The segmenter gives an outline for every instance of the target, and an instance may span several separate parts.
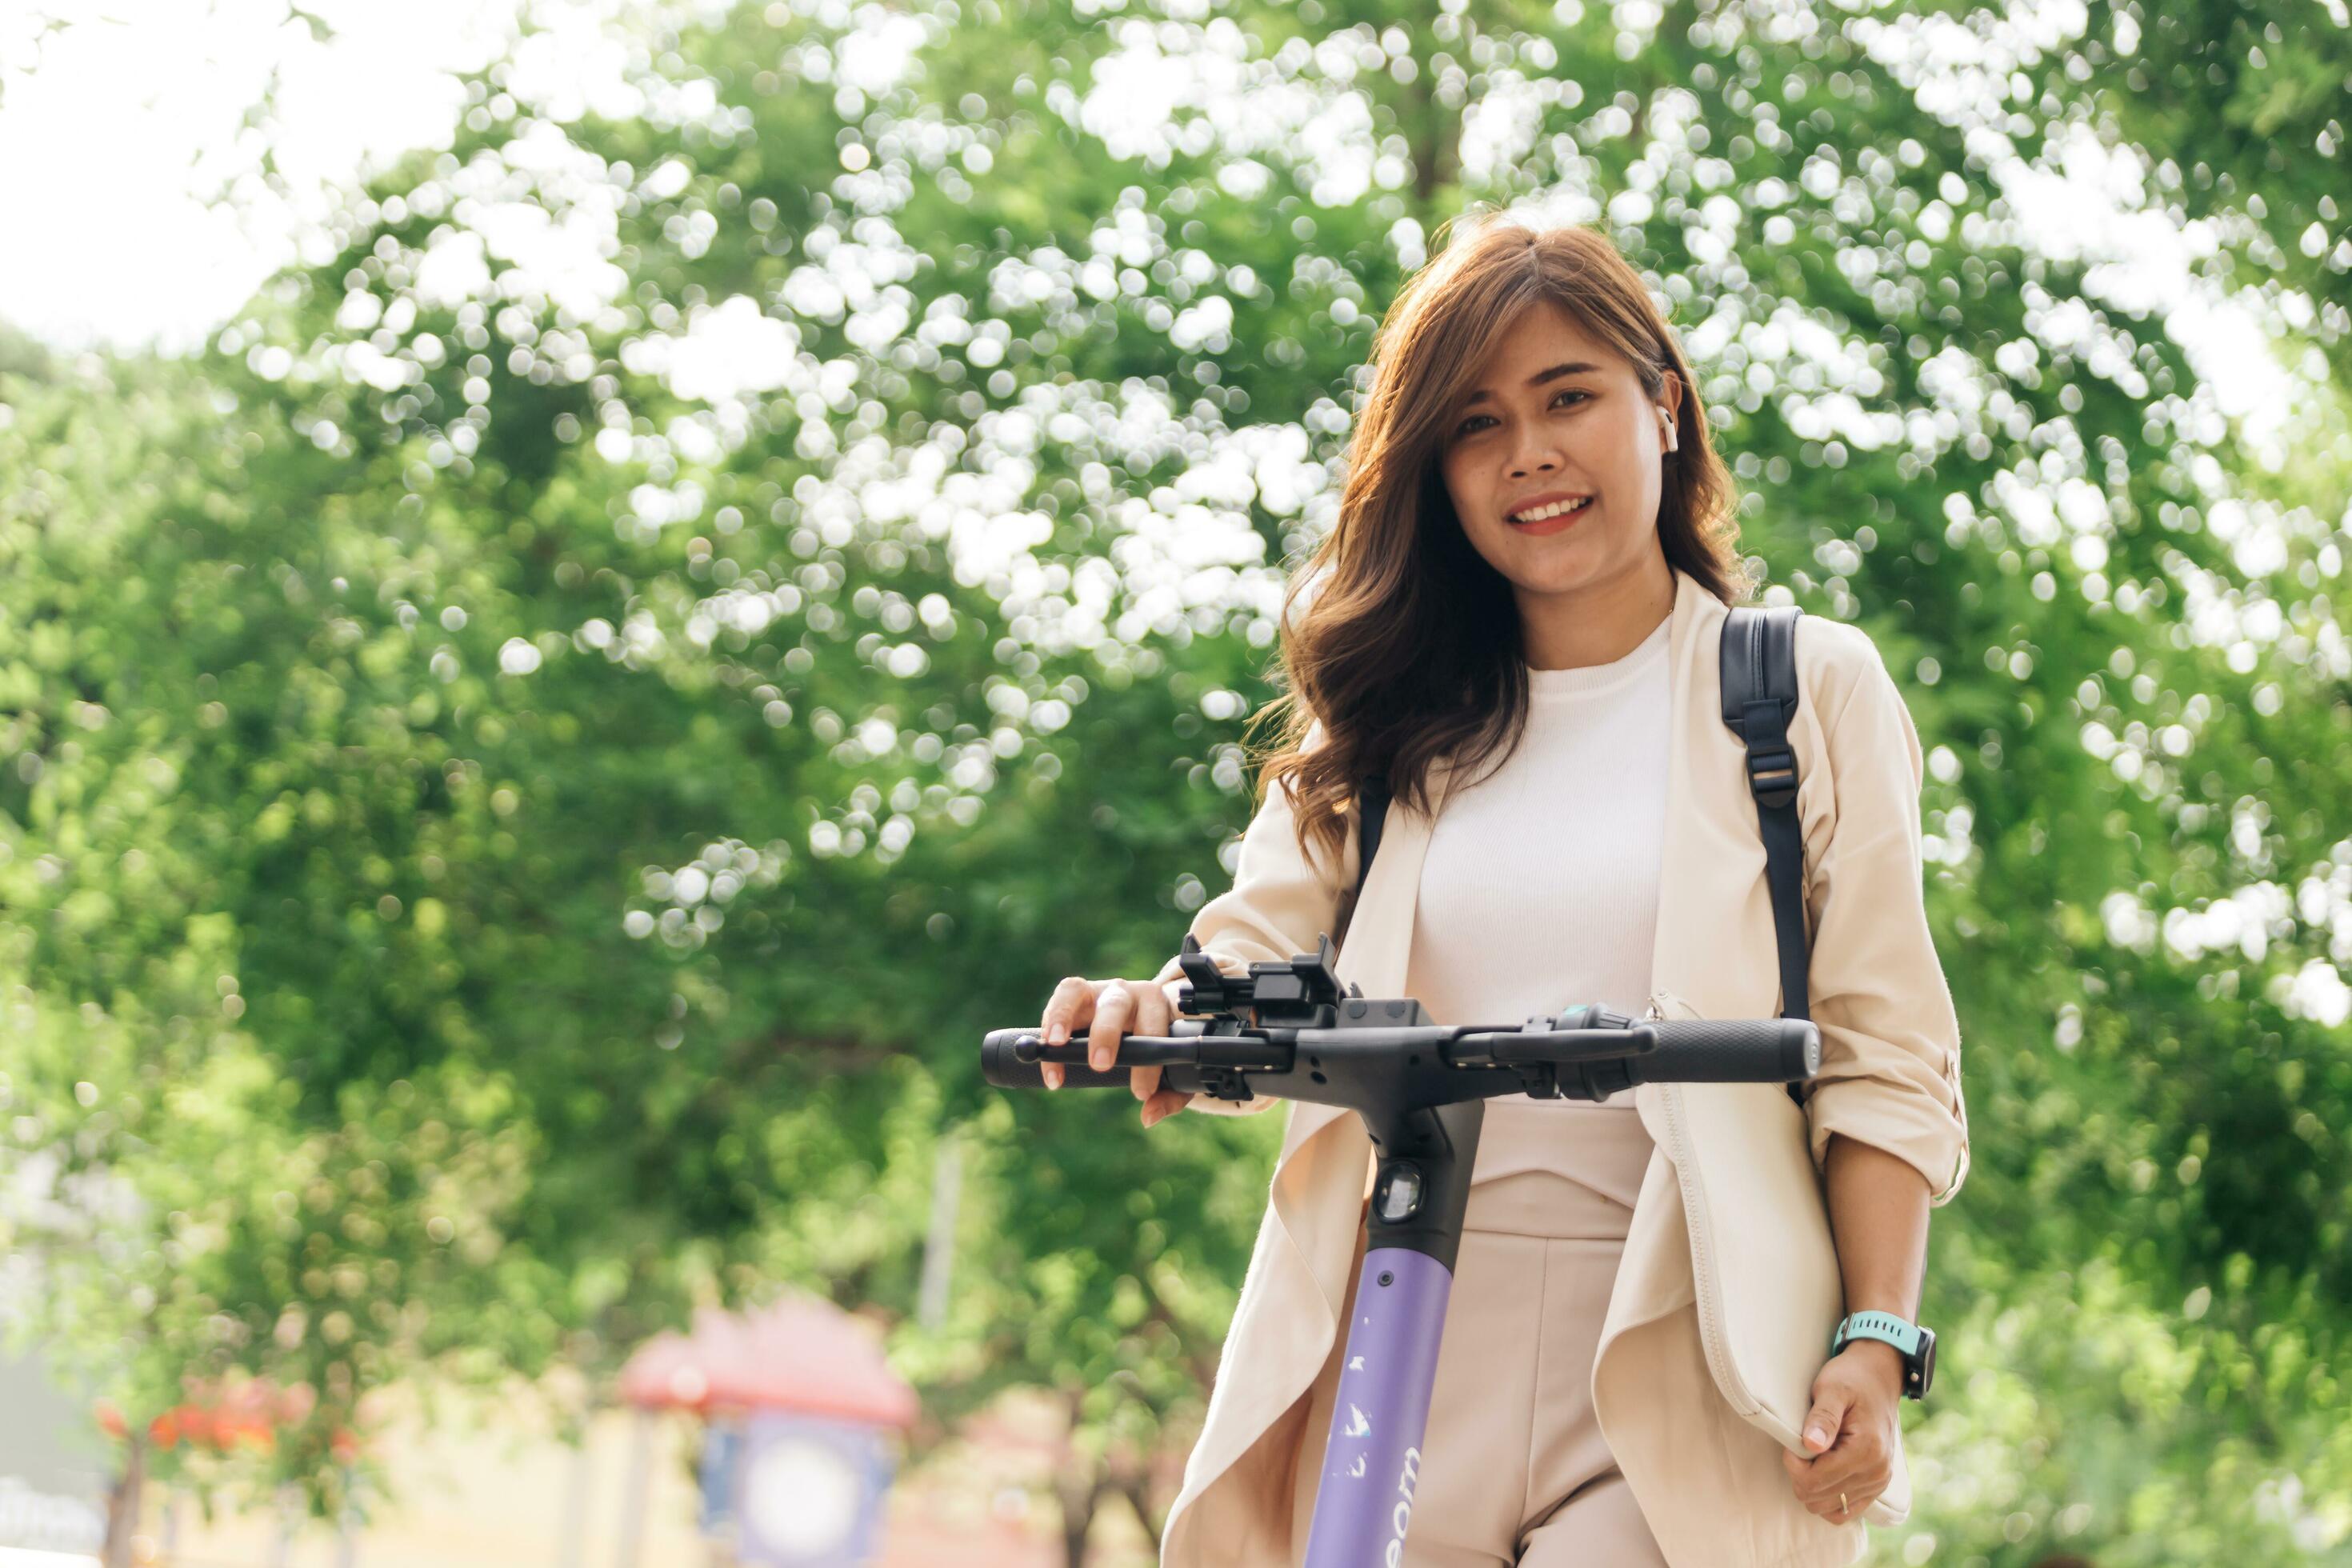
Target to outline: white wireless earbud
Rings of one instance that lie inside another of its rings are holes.
[[[1662,407],[1656,411],[1666,437],[1666,450],[1670,453],[1678,450],[1678,434],[1670,413]]]

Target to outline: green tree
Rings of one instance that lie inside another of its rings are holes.
[[[11,1074],[15,1158],[112,1194],[113,1252],[67,1259],[100,1218],[17,1221],[49,1322],[102,1300],[76,1351],[131,1409],[157,1408],[191,1368],[264,1372],[323,1393],[278,1466],[334,1493],[332,1436],[369,1387],[411,1373],[604,1364],[690,1301],[791,1279],[911,1313],[933,1162],[948,1129],[971,1149],[959,1289],[945,1327],[904,1326],[897,1351],[945,1416],[1017,1382],[1062,1390],[1073,1415],[1071,1554],[1112,1492],[1157,1527],[1150,1461],[1187,1443],[1255,1225],[1279,1123],[1184,1117],[1143,1138],[1123,1096],[995,1096],[972,1072],[980,1032],[1035,1016],[1055,977],[1155,969],[1227,863],[1252,798],[1240,724],[1264,700],[1283,568],[1329,520],[1362,363],[1380,309],[1462,205],[1549,195],[1555,216],[1601,222],[1648,273],[1692,354],[1758,562],[1807,609],[1865,625],[1904,685],[1931,753],[1929,900],[1964,1021],[1976,1179],[1938,1226],[1927,1305],[1956,1370],[1912,1436],[1934,1550],[2020,1563],[2059,1543],[2116,1563],[2176,1562],[2197,1541],[2284,1563],[2352,1529],[2306,1500],[2352,1493],[2343,1403],[2344,1053],[2346,643],[2333,602],[2351,450],[2337,380],[2305,387],[2285,432],[2249,431],[2106,267],[2034,245],[2005,188],[2020,142],[2109,114],[2124,34],[2022,45],[1990,16],[1463,5],[1416,16],[1323,0],[1160,20],[989,0],[862,19],[777,5],[633,32],[640,112],[611,120],[522,100],[504,65],[478,80],[455,143],[379,178],[338,217],[331,260],[286,273],[192,363],[0,363],[0,945],[34,1050]],[[2305,95],[2209,182],[2147,153],[2169,222],[2330,215],[2328,106]],[[2340,363],[2342,265],[2255,226],[2233,248],[2307,260],[2255,287],[2283,363]],[[2173,146],[2247,117],[2183,78],[2188,36],[2156,27],[2126,127]],[[1906,47],[1943,26],[1985,34],[2019,68],[1974,96]]]

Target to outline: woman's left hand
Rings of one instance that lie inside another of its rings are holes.
[[[1892,1345],[1877,1340],[1856,1340],[1825,1363],[1811,1386],[1812,1405],[1802,1435],[1810,1458],[1783,1449],[1781,1458],[1803,1505],[1834,1525],[1853,1521],[1891,1480],[1892,1458],[1899,1438],[1899,1407],[1905,1371],[1902,1354]]]

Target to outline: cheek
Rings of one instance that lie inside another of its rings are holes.
[[[1478,512],[1484,488],[1473,464],[1455,455],[1449,455],[1440,463],[1440,472],[1445,489],[1458,514],[1465,520]]]
[[[1624,422],[1609,431],[1609,478],[1612,493],[1635,498],[1657,489],[1659,459],[1648,450],[1654,438],[1636,422]]]
[[[1612,424],[1606,434],[1609,450],[1612,455],[1612,466],[1627,472],[1636,472],[1646,433],[1638,420],[1621,414]]]

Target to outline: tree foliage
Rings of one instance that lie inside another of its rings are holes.
[[[0,930],[12,1041],[5,1069],[21,1297],[127,1411],[167,1408],[192,1374],[307,1382],[321,1397],[273,1463],[332,1497],[365,1391],[404,1376],[604,1365],[688,1304],[795,1280],[905,1317],[893,1345],[947,1417],[1015,1383],[1066,1394],[1083,1462],[1158,1510],[1134,1476],[1189,1440],[1257,1222],[1278,1122],[1183,1117],[1145,1137],[1125,1096],[995,1096],[972,1071],[981,1032],[1035,1016],[1059,975],[1150,973],[1230,867],[1253,797],[1242,723],[1266,698],[1283,570],[1329,521],[1362,363],[1381,307],[1467,202],[1602,224],[1654,281],[1743,486],[1744,549],[1808,610],[1864,625],[1887,655],[1929,748],[1930,908],[1963,1017],[1975,1177],[1938,1227],[1924,1315],[1943,1327],[1947,1375],[1912,1435],[1919,1537],[1985,1563],[2065,1546],[2116,1564],[2178,1562],[2200,1540],[2279,1563],[2352,1534],[2344,1359],[2352,854],[2341,820],[2352,661],[2336,607],[2347,489],[2337,33],[2225,5],[2159,19],[2100,5],[2076,37],[1971,11],[1238,5],[1209,16],[945,1],[879,13],[782,4],[639,21],[625,116],[527,98],[506,64],[478,79],[454,140],[370,183],[311,253],[186,362],[0,353]],[[2032,232],[2011,187],[2087,132],[2146,176],[2147,222],[2220,237],[2190,286],[2248,309],[2287,373],[2288,424],[2250,425],[2116,265]],[[956,1291],[944,1326],[913,1321],[933,1163],[946,1135],[970,1150]]]

